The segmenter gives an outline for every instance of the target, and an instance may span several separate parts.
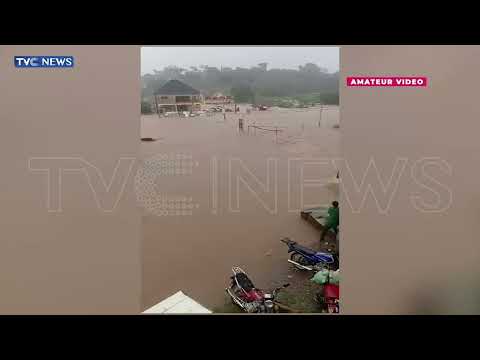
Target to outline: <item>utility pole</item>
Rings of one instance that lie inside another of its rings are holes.
[[[321,127],[322,117],[323,106],[321,103],[320,108],[320,117],[319,121],[318,126]]]
[[[159,118],[160,118],[159,110],[158,108],[157,95],[154,95],[155,103],[156,107],[156,111]]]

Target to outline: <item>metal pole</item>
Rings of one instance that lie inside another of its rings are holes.
[[[319,125],[318,123],[319,127],[321,127],[322,117],[322,115],[323,105],[320,105],[320,114]]]
[[[158,117],[160,118],[159,110],[158,108],[157,95],[154,95],[155,100],[156,110]]]

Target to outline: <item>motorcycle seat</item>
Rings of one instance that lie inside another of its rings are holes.
[[[248,292],[255,288],[254,285],[250,279],[243,273],[238,273],[240,274],[236,274],[236,279],[240,287],[244,289],[244,290]]]
[[[318,252],[316,251],[298,244],[295,244],[294,248],[298,250],[298,251],[307,254],[305,255],[313,256]]]

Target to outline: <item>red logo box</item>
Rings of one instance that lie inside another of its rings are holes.
[[[427,77],[347,77],[347,86],[350,87],[427,87]]]

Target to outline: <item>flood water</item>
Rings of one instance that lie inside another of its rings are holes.
[[[142,212],[143,250],[143,307],[147,308],[180,290],[211,309],[225,304],[225,288],[228,284],[232,266],[240,266],[248,273],[256,285],[268,289],[284,281],[291,270],[285,245],[279,241],[281,237],[287,236],[307,246],[318,247],[319,232],[301,218],[299,212],[302,207],[329,203],[338,196],[337,190],[308,181],[335,177],[336,170],[333,166],[317,161],[338,157],[340,153],[340,130],[331,127],[339,122],[339,107],[330,107],[320,112],[320,108],[300,109],[277,109],[246,114],[243,107],[240,114],[227,113],[225,121],[222,114],[185,118],[160,118],[156,115],[142,116],[141,136],[156,138],[155,142],[141,142],[142,163],[136,178],[136,195]],[[244,118],[243,132],[238,127],[238,118]]]

